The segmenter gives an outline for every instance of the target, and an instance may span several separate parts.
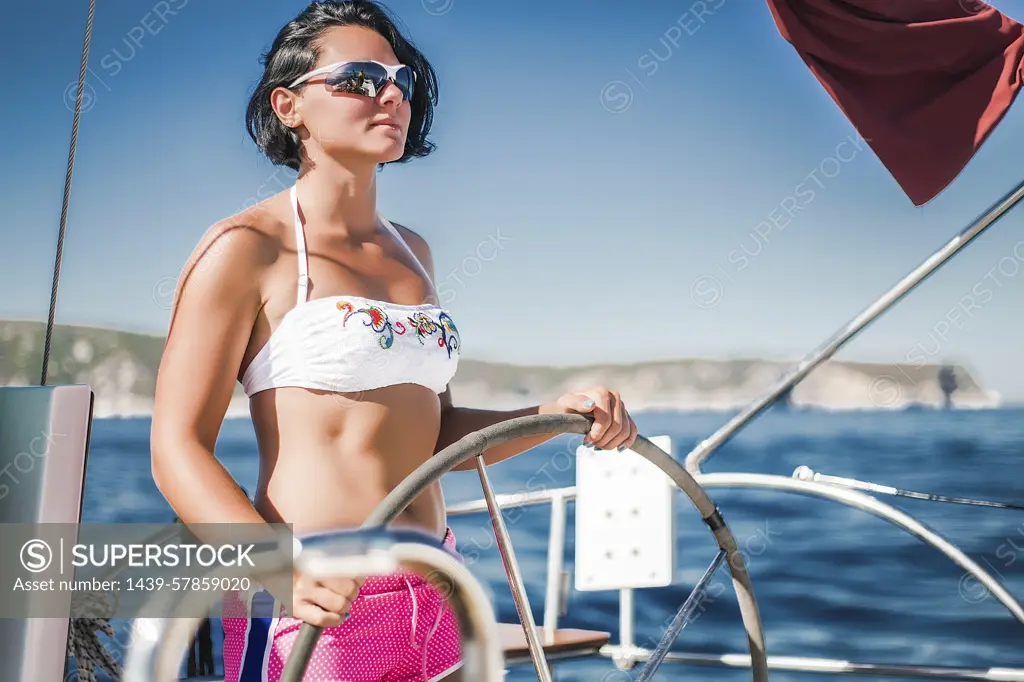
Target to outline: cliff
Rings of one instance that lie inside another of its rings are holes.
[[[713,360],[687,359],[620,365],[607,364],[569,367],[521,366],[463,359],[451,388],[455,403],[490,409],[510,409],[548,401],[568,391],[601,384],[617,389],[633,412],[645,410],[724,410],[740,408],[760,395],[791,367],[791,363],[755,359]],[[163,337],[85,327],[59,326],[54,329],[48,383],[89,383],[96,393],[96,417],[149,415],[152,408],[156,371],[163,348]],[[787,401],[790,406],[829,409],[898,409],[913,406],[941,406],[944,400],[939,365],[911,366],[831,361],[819,367],[793,390]],[[0,385],[38,383],[45,329],[44,323],[0,320]],[[982,388],[963,367],[954,367],[953,407],[983,408],[999,406],[999,396]],[[248,415],[247,400],[238,385],[228,415]],[[948,370],[944,382],[950,387]]]

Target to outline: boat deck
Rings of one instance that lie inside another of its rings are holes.
[[[552,632],[539,625],[536,629],[546,657],[550,660],[569,657],[588,656],[597,654],[603,646],[610,642],[611,633],[579,629],[557,629]],[[499,636],[507,665],[530,662],[530,656],[524,630],[520,624],[499,623]]]

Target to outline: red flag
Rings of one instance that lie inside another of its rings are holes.
[[[1021,87],[1024,26],[979,0],[766,0],[782,37],[792,44],[805,63],[884,164],[915,205],[922,205],[938,194],[958,176],[1008,110]]]

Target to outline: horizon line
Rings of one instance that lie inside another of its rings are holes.
[[[708,356],[686,356],[664,357],[626,362],[592,362],[584,364],[530,364],[516,363],[494,358],[462,356],[465,361],[504,365],[512,367],[525,368],[531,367],[576,369],[591,368],[599,366],[631,366],[690,361],[705,362],[765,362],[797,365],[811,353],[786,355],[786,356],[752,352],[744,355]],[[70,327],[150,337],[157,339],[166,339],[167,335],[150,331],[113,326],[99,326],[92,324],[68,322],[70,323],[54,323],[54,329],[61,327]],[[827,358],[822,364],[830,362],[848,365],[890,365],[901,367],[898,362],[866,359],[843,359]],[[959,361],[929,363],[913,366],[917,369],[951,366],[964,370],[976,381],[976,370],[966,363]],[[0,323],[38,324],[45,328],[47,320],[0,318]],[[1020,403],[1024,406],[1024,397]]]

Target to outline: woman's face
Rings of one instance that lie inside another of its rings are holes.
[[[376,164],[398,160],[403,154],[411,116],[411,106],[397,86],[390,81],[373,96],[336,91],[324,84],[325,75],[318,75],[309,81],[294,100],[292,115],[298,118],[308,134],[305,142],[307,154],[314,158],[321,153],[337,159],[361,158]],[[321,37],[321,55],[314,69],[340,62],[364,60],[372,60],[391,66],[399,63],[388,41],[375,31],[359,26],[346,26],[329,28]]]

